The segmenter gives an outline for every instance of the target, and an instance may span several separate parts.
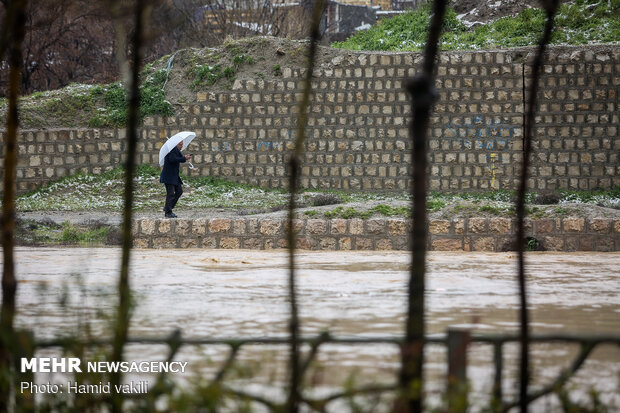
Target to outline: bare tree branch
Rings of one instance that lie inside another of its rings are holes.
[[[422,73],[407,83],[407,91],[411,95],[412,109],[412,116],[409,133],[412,140],[413,185],[412,190],[412,211],[413,225],[411,236],[412,259],[408,293],[408,307],[405,338],[402,348],[402,363],[399,381],[400,394],[396,406],[396,412],[421,413],[423,408],[423,372],[425,329],[425,267],[427,230],[426,226],[427,164],[427,132],[432,106],[437,96],[433,79],[439,39],[447,0],[434,0],[433,15],[425,49]]]
[[[12,0],[9,8],[12,12],[6,15],[12,19],[9,56],[9,80],[7,129],[5,143],[3,188],[1,225],[2,231],[3,264],[2,285],[2,305],[0,311],[0,411],[8,411],[10,405],[11,385],[12,348],[15,340],[13,326],[13,322],[15,313],[17,285],[15,274],[13,250],[14,245],[16,180],[17,155],[17,137],[19,125],[18,108],[19,87],[22,69],[22,43],[24,36],[25,11],[27,4],[27,0]]]
[[[320,36],[319,27],[321,17],[324,11],[325,4],[324,0],[316,0],[312,14],[311,34],[309,48],[308,64],[303,85],[303,92],[297,122],[297,135],[294,150],[289,161],[290,175],[291,175],[289,187],[290,195],[288,214],[289,273],[289,294],[291,313],[289,325],[289,329],[291,344],[290,367],[290,387],[287,402],[287,412],[295,413],[299,410],[301,375],[298,343],[299,335],[299,326],[296,291],[295,260],[296,235],[294,225],[294,221],[296,206],[296,197],[299,185],[299,177],[301,160],[305,139],[305,132],[308,116],[308,112],[316,52]]]
[[[545,29],[539,45],[532,69],[532,74],[529,92],[529,102],[526,116],[523,143],[523,156],[520,180],[516,204],[517,226],[518,278],[520,305],[520,370],[519,404],[520,410],[524,413],[528,411],[528,398],[527,400],[529,377],[529,320],[525,273],[525,228],[524,224],[525,212],[525,200],[527,188],[529,161],[532,150],[532,133],[536,109],[538,84],[543,62],[543,58],[546,46],[550,40],[553,28],[553,21],[559,0],[544,0],[544,4],[547,14]]]

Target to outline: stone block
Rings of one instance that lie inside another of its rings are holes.
[[[536,229],[537,233],[540,234],[545,234],[552,233],[554,230],[554,220],[550,219],[541,219],[535,221]]]
[[[473,251],[488,251],[492,252],[496,250],[495,239],[492,237],[478,237],[480,238],[475,238],[473,241]]]
[[[608,219],[597,218],[593,218],[589,223],[589,228],[591,232],[600,233],[606,234],[611,232],[610,231],[612,226],[612,220]]]
[[[220,248],[227,249],[239,249],[241,244],[239,238],[233,237],[222,237],[220,240],[220,245],[219,243]]]
[[[206,237],[202,239],[201,243],[201,247],[204,248],[209,249],[213,249],[217,248],[217,239],[214,237]]]
[[[451,224],[449,220],[431,220],[429,223],[429,233],[432,234],[449,234]]]
[[[147,238],[134,238],[133,241],[133,247],[136,248],[142,248],[144,249],[149,248],[149,239]]]
[[[570,233],[583,232],[585,227],[585,220],[581,218],[565,218],[562,222],[564,231]]]
[[[341,250],[351,250],[352,248],[351,238],[347,237],[346,237],[338,240],[338,249]]]
[[[546,236],[541,239],[542,248],[547,251],[563,251],[564,247],[564,239],[561,237]]]
[[[392,250],[393,248],[392,241],[389,239],[380,239],[376,241],[376,250]]]
[[[470,218],[468,222],[468,227],[469,233],[473,233],[475,234],[482,233],[486,232],[487,220],[486,218]]]
[[[407,233],[407,225],[405,220],[403,219],[389,219],[387,222],[389,235],[393,236],[404,235]]]
[[[210,233],[225,233],[229,231],[231,227],[231,221],[230,219],[222,218],[217,218],[210,220],[208,223],[208,228]]]
[[[437,239],[433,239],[431,245],[431,250],[436,251],[456,251],[463,250],[463,242],[461,239],[453,238],[441,238]]]
[[[336,239],[331,237],[324,237],[319,240],[319,249],[324,250],[336,250]]]
[[[454,233],[458,235],[463,235],[465,232],[465,220],[463,219],[455,219],[454,222]]]
[[[372,250],[373,248],[372,243],[372,239],[369,238],[357,237],[355,239],[355,248],[358,250]]]
[[[302,232],[304,228],[305,220],[299,219],[294,219],[293,222],[293,230],[295,234],[298,234]],[[283,224],[285,229],[284,233],[287,234],[288,232],[288,220],[285,220]]]
[[[506,234],[510,233],[511,229],[511,219],[503,218],[493,218],[489,220],[489,232],[496,234]]]
[[[351,219],[349,222],[349,233],[352,235],[359,235],[363,234],[364,230],[363,229],[364,225],[364,221],[360,219],[356,218],[355,219]]]
[[[320,219],[311,219],[306,221],[306,234],[319,235],[326,234],[327,230],[327,221]]]
[[[245,235],[246,233],[246,220],[242,219],[239,219],[232,221],[232,233],[238,235]]]
[[[564,239],[564,246],[563,250],[566,251],[578,251],[580,248],[580,237],[578,236],[565,236]]]
[[[608,237],[602,236],[597,238],[595,248],[596,251],[605,252],[610,252],[615,251],[615,245],[614,238],[612,237]]]
[[[367,232],[369,234],[377,235],[384,234],[385,234],[385,227],[386,223],[384,219],[371,219],[366,222]]]
[[[180,248],[197,248],[198,246],[198,240],[194,238],[182,238],[180,241]]]
[[[163,237],[159,238],[154,238],[152,242],[153,248],[158,249],[171,249],[176,247],[175,244],[175,239],[170,237]]]
[[[162,234],[166,234],[170,232],[171,226],[171,221],[168,219],[164,219],[166,220],[159,220],[158,223],[158,233]]]
[[[347,226],[347,220],[345,219],[333,219],[331,222],[331,234],[339,234],[341,235],[346,234]]]
[[[260,225],[259,220],[255,218],[252,218],[247,220],[247,232],[245,232],[249,235],[255,235],[260,233]]]
[[[582,236],[580,237],[579,238],[579,242],[578,251],[593,251],[594,239],[592,236]]]
[[[303,237],[301,238],[297,238],[296,243],[296,248],[298,249],[305,250],[309,250],[313,249],[313,244],[312,239]]]
[[[143,219],[145,220],[141,220],[140,225],[141,233],[145,235],[153,235],[155,232],[155,222],[157,221],[150,219]]]
[[[178,219],[176,220],[175,221],[175,231],[176,235],[185,237],[189,235],[190,233],[190,229],[192,222],[191,220],[183,219]]]
[[[244,249],[262,250],[263,248],[263,242],[262,238],[247,238],[243,240],[242,244]]]
[[[282,233],[282,222],[278,220],[266,219],[260,222],[260,234],[270,236],[277,235]]]
[[[206,234],[206,219],[204,219],[200,218],[200,219],[193,220],[192,225],[191,233],[195,236],[198,236]]]

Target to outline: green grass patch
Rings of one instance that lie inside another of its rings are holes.
[[[478,210],[481,212],[486,212],[498,216],[513,216],[515,213],[515,209],[513,204],[505,205],[484,205],[479,207]]]
[[[119,167],[97,175],[80,173],[64,178],[22,195],[17,198],[16,202],[18,211],[43,211],[47,210],[74,211],[94,210],[121,211],[123,206],[125,172],[123,168]],[[185,193],[178,206],[198,208],[257,208],[270,209],[287,204],[289,195],[286,191],[275,189],[264,189],[219,178],[209,177],[190,177],[182,175]],[[165,186],[159,182],[160,168],[150,165],[141,165],[137,167],[134,183],[134,210],[161,210],[165,197]],[[306,200],[301,196],[299,202]]]
[[[103,245],[107,244],[109,237],[113,231],[118,231],[118,229],[112,229],[112,227],[99,225],[89,226],[76,225],[69,222],[58,224],[50,221],[46,222],[32,222],[19,222],[16,234],[19,240],[23,240],[29,243],[40,244],[86,245],[90,245],[94,244]]]
[[[349,207],[345,209],[341,212],[341,217],[345,219],[351,219],[359,216],[360,218],[365,219],[371,216],[366,213],[358,211],[353,207]]]
[[[220,79],[225,78],[229,81],[229,87],[235,79],[238,71],[246,64],[250,65],[254,64],[254,58],[248,54],[241,53],[238,45],[227,47],[232,54],[230,61],[230,65],[226,66],[220,63],[197,65],[193,68],[193,79],[191,85],[192,90],[199,90],[216,84]],[[210,58],[209,62],[213,61]]]
[[[526,240],[526,245],[525,247],[526,251],[535,251],[539,250],[540,244],[538,240],[536,238],[532,237],[527,237]]]
[[[408,207],[395,207],[384,204],[379,204],[370,209],[362,212],[354,207],[346,207],[340,206],[325,212],[323,214],[327,219],[340,218],[349,219],[356,218],[367,219],[376,214],[380,214],[386,216],[400,216],[409,217],[410,215]]]
[[[16,201],[18,211],[85,211],[94,210],[119,212],[123,210],[125,174],[121,166],[96,175],[79,173],[48,184],[36,190],[20,195]],[[184,194],[179,203],[181,208],[233,208],[269,211],[278,210],[289,203],[289,193],[284,189],[266,189],[221,178],[188,176],[181,174],[184,184]],[[410,196],[406,193],[391,194],[363,192],[319,191],[305,191],[297,195],[297,204],[312,207],[339,203],[337,207],[321,213],[328,218],[340,217],[345,218],[358,217],[362,218],[375,214],[408,217],[410,205],[400,206],[404,201],[410,204]],[[483,193],[443,194],[433,193],[427,199],[428,212],[436,212],[446,209],[450,204],[450,210],[445,212],[465,213],[472,216],[483,212],[500,216],[514,215],[513,192],[505,191],[490,191]],[[136,211],[160,211],[165,198],[165,187],[159,182],[160,168],[154,165],[145,164],[137,166],[134,182],[134,207]],[[564,191],[560,193],[558,210],[561,214],[567,203],[584,203],[612,208],[620,208],[620,188],[606,191]],[[543,210],[531,202],[538,194],[528,193],[527,213],[531,216],[541,216],[545,213],[553,213],[553,209],[547,206]],[[371,203],[376,206],[369,209],[360,210],[346,204]]]
[[[95,228],[80,228],[66,221],[62,226],[62,232],[61,232],[58,240],[63,243],[75,243],[79,244],[100,243],[104,243],[107,238],[109,228],[105,227]]]
[[[129,97],[126,89],[119,82],[106,85],[95,86],[91,92],[92,96],[97,97],[103,100],[103,104],[89,120],[89,127],[120,127],[125,126],[127,122]],[[166,73],[165,68],[151,73],[144,71],[141,75],[142,80],[139,88],[140,98],[139,117],[141,123],[146,116],[155,115],[171,116],[174,112],[171,103],[166,100],[163,88],[166,78]]]
[[[374,213],[378,213],[385,216],[401,216],[410,217],[410,207],[393,207],[389,205],[379,204],[372,208],[371,211]]]
[[[444,200],[440,199],[431,198],[427,199],[427,210],[430,212],[436,212],[444,208],[445,208],[446,204]]]
[[[610,207],[614,205],[620,205],[620,187],[616,187],[610,190],[575,191],[569,191],[567,190],[559,191],[560,197],[560,202],[567,203],[567,202],[597,204],[597,205]]]
[[[525,215],[531,218],[538,219],[545,217],[547,214],[538,207],[536,206],[526,206],[525,209]]]
[[[545,13],[542,9],[529,8],[524,10],[516,16],[502,18],[488,24],[475,26],[470,28],[458,20],[453,9],[447,8],[441,39],[441,48],[445,50],[469,50],[516,47],[536,45],[544,29]],[[570,3],[561,4],[555,18],[554,32],[551,39],[551,44],[569,44],[574,45],[598,43],[616,43],[620,41],[620,0],[603,1],[597,0],[575,0]],[[431,6],[427,5],[419,9],[388,19],[383,20],[376,26],[364,31],[359,32],[342,42],[333,42],[332,47],[355,50],[410,51],[421,51],[425,45],[431,14]]]
[[[332,210],[324,212],[324,216],[329,219],[341,216],[344,211],[344,208],[341,206],[338,207]]]

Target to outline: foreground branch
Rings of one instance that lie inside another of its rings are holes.
[[[7,128],[5,144],[5,153],[1,225],[2,229],[3,266],[2,283],[2,305],[0,315],[0,411],[8,411],[10,405],[11,387],[12,346],[14,339],[13,323],[15,312],[15,300],[17,289],[17,283],[15,275],[13,250],[14,246],[16,184],[17,150],[17,137],[19,125],[18,108],[18,101],[22,70],[22,44],[25,34],[26,6],[27,0],[12,0],[9,5],[7,13],[7,21],[11,18],[11,40],[9,48],[9,74]]]
[[[521,412],[528,412],[527,390],[529,379],[529,317],[527,305],[527,293],[526,289],[524,252],[525,248],[525,230],[524,226],[525,208],[525,201],[528,177],[529,161],[532,150],[532,133],[536,109],[538,85],[543,62],[543,57],[546,46],[550,40],[553,27],[554,15],[558,5],[558,0],[546,0],[544,4],[547,14],[547,18],[544,33],[539,45],[532,69],[532,76],[528,95],[529,101],[525,122],[523,142],[523,156],[520,181],[516,203],[517,227],[518,277],[520,304],[520,370],[519,405]]]
[[[399,381],[400,394],[395,410],[400,413],[421,413],[423,406],[423,374],[424,340],[425,333],[424,314],[426,235],[427,151],[427,132],[432,106],[437,96],[433,79],[439,39],[446,6],[446,0],[434,0],[433,15],[424,54],[423,72],[407,82],[407,92],[411,95],[412,115],[409,132],[412,143],[413,182],[412,187],[412,210],[413,225],[411,236],[412,259],[408,293],[408,306],[405,339],[402,349],[402,363]]]
[[[290,353],[290,387],[287,402],[287,411],[294,413],[298,411],[300,398],[301,370],[299,352],[299,324],[296,291],[295,266],[295,257],[296,237],[294,223],[296,204],[295,198],[299,187],[299,179],[301,156],[305,139],[305,128],[307,123],[309,102],[312,85],[312,78],[318,41],[320,37],[319,26],[325,3],[324,0],[316,0],[312,15],[311,36],[309,50],[308,65],[304,82],[304,87],[297,124],[297,136],[294,151],[289,162],[291,176],[289,189],[290,195],[288,214],[288,226],[287,233],[289,252],[289,295],[291,312],[289,326],[290,341],[291,345]]]

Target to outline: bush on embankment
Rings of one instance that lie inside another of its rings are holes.
[[[536,45],[542,34],[545,20],[545,11],[541,9],[526,9],[514,17],[504,17],[490,23],[469,27],[458,19],[454,9],[448,8],[443,26],[444,33],[441,38],[441,49],[446,50],[472,50],[517,47]],[[555,29],[550,44],[576,45],[620,42],[620,0],[605,1],[591,0],[576,0],[569,3],[561,4],[555,18]],[[431,6],[427,5],[419,9],[391,18],[382,20],[379,25],[353,35],[345,41],[332,43],[332,47],[354,50],[400,51],[418,51],[423,49],[431,15]]]

